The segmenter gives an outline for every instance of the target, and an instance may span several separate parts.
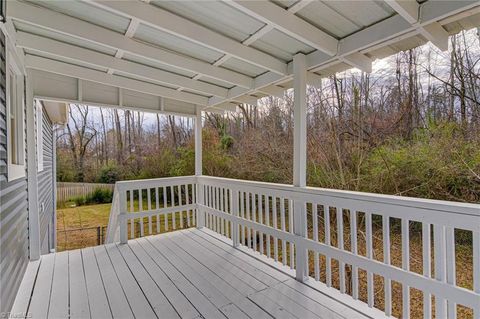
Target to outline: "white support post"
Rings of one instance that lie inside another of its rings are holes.
[[[293,184],[297,187],[306,187],[306,132],[307,104],[306,85],[307,81],[306,58],[304,54],[298,53],[300,54],[295,55],[293,61],[293,67],[294,77],[293,81],[294,87],[294,145],[293,168],[294,169],[293,176]]]
[[[38,198],[37,168],[36,163],[37,162],[35,148],[36,143],[35,132],[35,116],[33,90],[33,78],[29,71],[26,77],[26,98],[27,150],[27,174],[28,196],[28,209],[29,243],[29,254],[30,260],[38,260],[41,254],[40,233],[39,219]]]
[[[52,148],[52,155],[53,167],[52,178],[53,188],[52,186],[53,192],[53,210],[54,208],[53,217],[53,248],[55,252],[57,249],[57,209],[56,202],[57,204],[57,187],[56,178],[57,166],[56,157],[57,149],[56,145],[57,137],[57,126],[53,129]]]
[[[201,109],[198,105],[196,110],[195,129],[195,175],[197,176],[201,176],[202,174],[202,113]]]
[[[306,187],[306,132],[307,104],[306,87],[307,79],[306,58],[304,54],[299,53],[295,55],[293,60],[294,84],[294,137],[293,182],[295,187]],[[294,232],[297,236],[306,237],[306,206],[304,200],[294,199]],[[307,250],[302,246],[300,240],[296,245],[295,263],[296,265],[296,279],[302,282],[306,281],[308,277]]]
[[[202,165],[203,167],[202,158],[202,110],[200,106],[197,106],[196,112],[195,125],[195,175],[198,177],[202,175]],[[201,209],[197,208],[196,212],[197,216],[196,215],[197,228],[202,228],[206,224],[204,219],[205,215]],[[197,200],[197,204],[203,204],[204,195],[203,192],[203,187],[197,178],[196,186],[197,188],[197,194],[196,198]]]
[[[119,213],[120,235],[120,243],[123,244],[127,244],[128,242],[128,238],[127,223],[128,221],[126,216],[127,212],[126,190],[119,188],[119,194],[118,201],[119,199],[119,204],[118,206],[120,211]],[[134,234],[131,234],[132,238],[136,238]],[[133,224],[133,219],[132,222]]]

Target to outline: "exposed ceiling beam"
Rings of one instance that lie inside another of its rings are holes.
[[[421,32],[399,15],[395,15],[353,34],[341,40],[339,44],[339,51],[337,56],[332,57],[318,50],[307,55],[307,66],[310,72],[317,72],[323,70],[342,58],[370,48],[373,48],[387,42],[394,42],[404,37],[412,37]],[[420,25],[428,25],[450,16],[450,13],[455,14],[480,6],[477,0],[440,1],[430,0],[420,6],[425,9],[421,10]],[[235,87],[229,90],[229,96],[237,96],[243,92],[244,94],[251,93],[257,90],[261,91],[264,86],[260,87],[256,83],[251,90]],[[209,105],[214,105],[224,102],[229,99],[222,99],[213,97],[209,99]],[[272,84],[278,83],[283,80],[290,77],[284,77],[282,78],[272,79]],[[260,76],[263,77],[269,77],[268,73]]]
[[[170,98],[199,105],[207,105],[208,99],[202,96],[184,92],[179,92],[173,89],[160,86],[133,79],[108,74],[103,72],[82,67],[41,57],[26,54],[25,63],[27,68],[45,71],[53,73],[81,79],[103,84],[158,96]]]
[[[274,29],[274,25],[266,24],[264,26],[252,34],[246,39],[241,43],[247,46],[249,46],[261,38]],[[300,0],[291,6],[286,10],[293,14],[297,12],[314,0]],[[219,66],[229,60],[233,56],[226,54],[213,64]],[[194,79],[200,79],[201,75],[194,75]]]
[[[137,19],[131,19],[131,20],[127,29],[125,33],[125,37],[129,38],[133,38],[134,35],[140,23]],[[122,58],[124,54],[124,51],[122,50],[117,50],[116,54],[115,55],[116,58]],[[109,68],[106,73],[113,74],[114,70]]]
[[[291,36],[309,45],[314,48],[333,56],[337,53],[338,40],[324,32],[288,11],[268,1],[234,1],[228,0],[227,3],[247,14],[258,19]]]
[[[286,10],[268,1],[235,1],[226,2],[237,8],[268,24],[261,31],[265,29],[270,30],[275,28],[297,39],[330,56],[336,55],[338,47],[338,40],[323,31],[294,15],[294,13],[308,5],[312,1],[308,0],[302,0],[297,2]],[[371,65],[372,61],[364,55],[362,58],[358,52],[356,55],[351,57],[347,56],[342,57],[342,61],[352,66],[360,69],[366,72],[371,72],[372,67]]]
[[[203,94],[223,97],[227,96],[228,90],[224,88],[204,82],[193,80],[187,77],[164,71],[137,63],[121,59],[105,54],[61,42],[47,38],[23,32],[17,32],[17,46],[23,48],[46,53],[60,57],[62,57],[115,71],[118,71],[140,77],[146,80],[183,87]]]
[[[434,45],[442,51],[447,51],[448,49],[449,35],[447,31],[443,28],[441,24],[437,22],[433,22],[433,23],[428,25],[424,27],[419,28],[421,34]]]
[[[417,28],[422,35],[433,44],[441,50],[444,51],[448,50],[448,41],[449,35],[438,22],[434,22],[428,25],[424,26],[420,25],[419,20],[420,4],[415,0],[383,0],[403,18],[409,23],[413,26]]]
[[[282,98],[284,97],[284,92],[288,89],[279,86],[273,85],[272,86],[268,86],[260,89],[259,91],[268,95],[277,97]]]
[[[246,88],[253,86],[253,79],[242,74],[212,65],[206,62],[181,55],[177,53],[130,39],[121,34],[69,16],[30,4],[16,1],[8,1],[8,14],[11,18],[71,36],[119,50],[154,61],[172,66],[181,69],[200,74]]]
[[[372,72],[372,60],[363,54],[357,52],[343,57],[339,57],[339,60],[348,64],[361,70],[369,73]]]
[[[411,24],[417,23],[419,15],[419,3],[415,0],[384,0],[390,7],[406,20]]]
[[[107,1],[93,0],[92,3],[106,9],[128,17],[137,19],[142,23],[209,48],[232,56],[239,59],[257,66],[279,74],[285,74],[287,70],[286,63],[270,55],[251,47],[246,46],[241,43],[189,20],[157,7],[142,2],[134,1]]]

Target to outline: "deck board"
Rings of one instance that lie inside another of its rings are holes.
[[[120,254],[116,245],[115,244],[105,245],[107,253],[109,256],[123,290],[133,312],[136,318],[155,318],[155,313],[151,305],[148,301],[142,290],[133,276],[125,261]]]
[[[70,299],[70,318],[90,318],[90,308],[89,306],[87,289],[83,266],[82,255],[80,250],[74,250],[69,252],[69,281],[70,289],[69,287]]]
[[[151,241],[143,238],[138,240],[138,241],[149,255],[153,258],[159,267],[170,277],[177,287],[189,300],[202,315],[204,318],[224,318],[224,317],[210,300],[199,290],[176,268],[159,252]]]
[[[69,308],[68,310],[69,302],[69,255],[67,251],[56,254],[53,276],[53,280],[52,284],[48,316],[54,318],[64,318],[68,317],[69,313]]]
[[[327,319],[368,318],[309,286],[297,282],[289,275],[233,247],[223,240],[206,231],[193,229],[130,240],[128,245],[112,244],[42,256],[41,260],[33,263],[25,278],[24,287],[15,302],[18,310],[28,307],[27,314],[33,318],[180,318],[185,319],[208,318],[230,319],[257,318],[304,318]]]
[[[185,236],[180,233],[172,236],[171,244],[176,245],[179,249],[183,249],[188,254],[205,267],[216,275],[221,278],[241,293],[247,295],[267,288],[267,286],[260,282],[250,275],[235,265],[225,260],[224,262],[219,263],[218,260],[213,253],[203,247],[190,239],[186,239]]]
[[[144,269],[142,265],[127,245],[118,245],[117,247],[126,262],[136,281],[146,298],[147,298],[157,317],[180,318],[176,311],[162,292]]]
[[[123,318],[134,318],[134,316],[121,284],[120,283],[116,273],[104,246],[98,246],[93,249],[95,254],[95,255],[107,296],[110,309],[114,318],[122,317]]]
[[[86,248],[81,250],[82,259],[85,279],[85,283],[87,291],[88,304],[90,309],[90,314],[91,318],[112,318],[112,315],[106,293],[104,282],[102,279],[93,248]],[[79,309],[75,309],[76,313]]]
[[[30,305],[27,312],[32,314],[31,318],[46,318],[48,315],[48,309],[50,301],[50,296],[52,280],[56,254],[42,256],[42,260],[39,268],[37,278],[33,292]]]
[[[162,291],[165,296],[177,311],[181,318],[188,319],[198,318],[201,315],[187,298],[175,285],[172,281],[147,253],[137,241],[133,241],[127,246],[135,255],[155,283]]]

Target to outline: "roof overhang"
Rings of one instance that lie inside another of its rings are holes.
[[[215,112],[234,111],[239,103],[255,104],[258,98],[270,95],[282,96],[285,90],[292,87],[292,60],[295,53],[304,53],[306,57],[309,83],[315,85],[323,77],[354,67],[370,73],[372,61],[431,41],[434,45],[443,50],[448,49],[448,35],[480,25],[480,3],[476,0],[431,0],[418,2],[413,0],[365,0],[354,2],[309,0],[287,1],[118,1],[85,0],[81,1],[46,1],[41,3],[26,1],[7,1],[7,28],[17,47],[25,56],[25,66],[32,74],[35,84],[34,93],[37,98],[57,101],[132,108],[190,116],[195,114],[196,107]]]
[[[42,101],[43,105],[43,109],[47,114],[53,124],[61,125],[65,125],[68,121],[68,114],[69,108],[68,103],[51,101],[44,101],[46,100]]]

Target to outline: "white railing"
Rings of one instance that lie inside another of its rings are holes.
[[[380,309],[386,316],[399,315],[394,306],[400,304],[403,318],[409,318],[411,302],[423,299],[423,318],[431,318],[435,311],[435,318],[456,318],[457,313],[480,319],[480,205],[304,187],[201,176],[117,183],[121,190],[119,203],[128,201],[126,194],[133,189],[164,189],[187,184],[189,197],[184,206],[180,205],[166,210],[160,205],[151,210],[125,213],[125,217],[118,220],[121,227],[120,235],[126,243],[127,233],[127,221],[134,219],[143,219],[166,212],[190,211],[198,227],[206,227],[232,240],[233,245],[270,259],[275,264],[295,270],[297,279],[321,285],[331,290],[337,290],[344,300],[349,300],[356,305],[365,303],[368,307]],[[461,249],[471,249],[471,259],[458,257],[456,252]],[[458,284],[457,279],[462,271],[470,274]],[[458,242],[459,238],[463,240],[462,247]],[[130,183],[128,187],[121,183]]]
[[[195,176],[183,177],[165,178],[116,182],[106,239],[106,243],[118,242],[125,243],[129,239],[162,233],[178,229],[196,226],[195,202],[196,198]]]

